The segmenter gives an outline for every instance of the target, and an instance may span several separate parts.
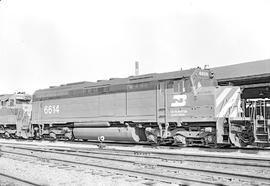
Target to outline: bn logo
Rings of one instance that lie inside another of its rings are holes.
[[[187,105],[186,104],[187,95],[174,95],[173,98],[174,102],[172,104],[171,102],[171,107],[179,107]]]

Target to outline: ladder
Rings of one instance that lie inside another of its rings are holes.
[[[251,109],[249,110],[249,114],[252,121],[254,125],[254,131],[255,143],[262,144],[270,144],[270,100],[268,99],[260,99],[256,100],[252,100],[251,103]]]
[[[159,85],[157,86],[156,97],[156,119],[158,126],[159,124],[160,133],[160,137],[165,137],[166,139],[166,134],[164,134],[168,132],[166,132],[167,116],[167,91],[166,82],[159,82]],[[164,128],[162,126],[163,125],[165,125],[165,131]]]

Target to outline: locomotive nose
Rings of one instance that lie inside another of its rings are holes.
[[[216,88],[215,99],[215,104],[216,116],[217,118],[224,117],[237,117],[242,113],[241,104],[241,91],[239,87],[222,87],[220,86]]]

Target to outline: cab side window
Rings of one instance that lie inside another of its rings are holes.
[[[175,93],[181,93],[190,92],[191,90],[191,83],[189,79],[183,79],[179,80],[175,80],[173,83],[173,89]]]
[[[1,106],[7,106],[7,101],[9,100],[4,100],[6,101],[1,101]]]
[[[185,91],[187,92],[191,92],[192,90],[192,84],[190,79],[188,78],[189,79],[185,79]]]
[[[175,80],[174,83],[173,88],[175,93],[176,92],[181,93],[186,92],[185,84],[185,80],[183,79],[179,80]]]

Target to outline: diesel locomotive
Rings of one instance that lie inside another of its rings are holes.
[[[30,103],[31,99],[31,96],[22,92],[18,92],[20,93],[10,94],[0,95],[0,137],[5,138],[11,138],[22,137],[26,138],[31,136],[29,126],[30,128],[30,120],[32,107]]]
[[[195,68],[193,69],[164,73],[155,73],[136,76],[131,76],[127,78],[112,78],[108,80],[99,80],[96,82],[81,82],[62,85],[45,89],[37,90],[33,95],[31,104],[32,109],[30,122],[22,127],[17,127],[16,136],[23,137],[58,139],[75,140],[73,139],[92,140],[98,140],[126,142],[138,143],[143,142],[160,144],[160,143],[192,146],[190,145],[213,146],[234,146],[241,147],[253,143],[254,139],[253,126],[251,121],[244,117],[244,113],[241,106],[241,92],[240,87],[232,86],[218,86],[217,82],[212,72],[208,69]],[[7,133],[7,125],[0,122],[1,126],[2,136]],[[18,124],[18,120],[13,121]]]

